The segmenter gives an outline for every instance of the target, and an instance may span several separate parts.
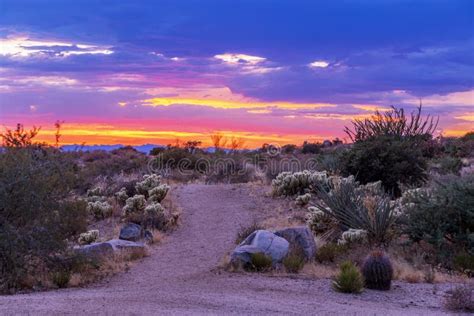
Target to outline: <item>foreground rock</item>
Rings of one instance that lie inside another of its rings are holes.
[[[144,232],[141,226],[137,224],[133,223],[127,223],[121,228],[120,232],[119,239],[130,241],[137,241],[143,238],[144,236]]]
[[[290,247],[302,250],[306,260],[310,261],[314,259],[316,252],[317,248],[312,234],[308,227],[304,226],[300,226],[298,227],[286,228],[275,232],[275,236],[276,235],[285,239],[290,243]]]
[[[88,257],[96,258],[101,259],[113,257],[116,253],[138,254],[142,254],[145,250],[145,244],[140,242],[135,242],[118,239],[113,239],[106,242],[101,242],[83,246],[76,247],[75,251]]]
[[[288,241],[281,237],[280,237],[269,231],[263,230],[257,230],[250,235],[238,246],[235,249],[231,255],[231,263],[236,266],[243,265],[247,265],[251,262],[252,254],[259,253],[263,253],[272,258],[273,264],[279,263],[287,254],[289,249],[289,245]]]

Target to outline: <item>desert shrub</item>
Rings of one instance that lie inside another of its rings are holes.
[[[82,153],[81,158],[84,164],[83,168],[81,170],[81,185],[85,188],[91,187],[96,181],[96,177],[112,177],[119,174],[129,175],[135,173],[142,173],[146,171],[148,160],[147,156],[133,149],[134,148],[127,148],[115,150],[111,152],[99,151],[94,151]],[[129,195],[134,194],[129,192]]]
[[[322,246],[318,248],[315,258],[318,262],[322,263],[329,262],[334,262],[337,256],[343,252],[346,248],[344,246],[333,243],[327,243]]]
[[[302,146],[301,153],[304,154],[317,154],[321,152],[321,144],[317,143],[310,143],[306,141],[305,141]]]
[[[299,172],[283,172],[278,175],[272,182],[272,186],[273,194],[277,196],[292,196],[298,194],[305,194],[311,187],[318,186],[323,186],[328,182],[328,177],[326,172],[314,172],[307,170]]]
[[[297,273],[303,268],[305,263],[305,259],[304,254],[301,249],[297,248],[292,248],[282,262],[284,266],[286,271],[290,273]]]
[[[426,181],[427,177],[426,171],[427,167],[427,159],[424,157],[418,142],[410,139],[399,139],[392,136],[380,136],[373,139],[357,142],[347,151],[343,155],[341,159],[342,171],[344,176],[355,175],[357,180],[364,184],[372,182],[381,181],[385,191],[396,196],[400,196],[400,184],[414,186],[418,186],[422,184]]]
[[[351,149],[346,152],[342,160],[343,174],[348,175],[356,175],[357,180],[364,184],[371,182],[381,181],[386,191],[396,196],[400,195],[400,183],[406,185],[419,185],[427,179],[426,173],[427,163],[426,156],[424,152],[427,143],[432,142],[432,135],[436,128],[437,124],[434,119],[429,117],[423,118],[421,114],[421,104],[416,112],[412,113],[410,117],[406,116],[403,109],[392,108],[392,110],[383,113],[377,112],[370,118],[362,120],[354,120],[351,128],[346,127],[345,131],[354,143]]]
[[[146,199],[147,198],[150,190],[154,189],[156,187],[160,186],[161,182],[161,176],[156,174],[147,174],[143,176],[143,180],[141,182],[137,182],[136,185],[136,190],[139,194],[144,195]]]
[[[389,290],[391,286],[391,282],[393,277],[393,268],[390,260],[388,256],[382,251],[377,250],[370,253],[365,260],[362,267],[362,273],[364,277],[365,282],[365,286],[370,289],[383,290]]]
[[[339,274],[335,278],[333,283],[333,287],[336,291],[344,293],[353,293],[357,294],[362,292],[364,285],[364,280],[362,275],[356,266],[350,261],[346,261],[341,264]]]
[[[78,242],[81,245],[85,245],[93,243],[97,241],[99,237],[99,231],[97,230],[90,230],[86,232],[79,235]]]
[[[435,165],[435,170],[439,173],[443,175],[450,174],[454,174],[458,175],[463,165],[461,159],[457,157],[444,156],[434,161]]]
[[[52,273],[52,280],[55,285],[59,288],[64,288],[68,285],[71,278],[71,271],[62,269],[64,270],[62,270],[56,271]]]
[[[304,194],[299,196],[298,195],[295,201],[297,205],[304,206],[305,206],[309,203],[311,198],[311,194],[309,193]]]
[[[77,184],[76,170],[77,166],[58,150],[40,145],[33,145],[26,147],[4,148],[0,153],[0,292],[5,292],[21,287],[22,281],[29,276],[34,277],[39,274],[39,270],[57,256],[65,252],[67,248],[67,240],[84,231],[87,223],[87,214],[84,202],[74,201],[72,193]]]
[[[161,203],[162,201],[166,196],[170,188],[168,185],[164,184],[157,186],[148,191],[149,201],[155,202],[157,203]]]
[[[335,219],[341,226],[342,230],[353,229],[361,229],[367,231],[367,236],[369,243],[387,243],[390,239],[395,218],[393,213],[394,207],[390,202],[390,199],[384,195],[381,189],[380,182],[368,184],[364,186],[355,181],[353,177],[346,178],[332,177],[328,182],[329,192],[326,187],[320,185],[314,189],[320,200],[313,205],[320,211]]]
[[[86,193],[87,197],[102,196],[102,191],[100,187],[96,187],[89,189]]]
[[[452,256],[452,254],[464,251],[474,255],[474,174],[463,177],[453,176],[446,176],[434,181],[428,190],[419,190],[406,197],[406,200],[403,206],[403,228],[413,242],[424,241],[434,246],[436,250],[437,260],[442,261]]]
[[[448,292],[444,303],[445,307],[449,310],[454,311],[474,312],[474,287],[471,285],[458,285],[452,289]]]
[[[460,253],[453,258],[453,266],[458,270],[469,275],[469,276],[474,275],[474,255],[466,253]]]
[[[249,270],[259,272],[264,272],[270,270],[272,266],[272,258],[263,253],[255,253],[251,255],[251,262],[249,267],[248,268]]]
[[[87,210],[90,214],[94,216],[94,218],[98,220],[103,219],[104,219],[111,216],[112,215],[113,207],[107,202],[95,201],[97,202],[89,202],[87,205]]]
[[[125,187],[122,187],[119,191],[114,194],[116,199],[118,203],[122,204],[122,205],[126,203],[126,201],[129,197],[127,193],[127,191]]]
[[[262,230],[265,229],[262,225],[256,222],[254,222],[248,226],[241,226],[237,234],[236,241],[235,239],[235,244],[239,244],[245,240],[249,235],[258,230]]]

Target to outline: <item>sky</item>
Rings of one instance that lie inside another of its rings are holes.
[[[447,136],[459,136],[474,129],[474,1],[452,0],[409,1],[405,0],[370,1],[366,0],[330,1],[228,0],[165,1],[129,0],[98,1],[86,0],[0,0],[0,127],[6,129],[21,123],[26,127],[41,126],[40,139],[53,142],[54,122],[63,121],[62,144],[168,144],[176,141],[199,140],[205,145],[210,143],[210,135],[216,133],[245,140],[245,147],[253,148],[265,143],[287,144],[347,137],[342,130],[354,119],[370,117],[374,110],[386,110],[391,106],[404,107],[409,113],[422,101],[424,113],[441,117],[437,133]]]

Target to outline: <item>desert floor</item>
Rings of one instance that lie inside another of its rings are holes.
[[[214,185],[190,184],[176,187],[177,202],[182,209],[182,221],[178,229],[164,239],[162,244],[152,247],[150,255],[132,267],[129,271],[85,288],[77,288],[0,297],[0,314],[5,315],[29,314],[33,315],[48,314],[106,314],[110,315],[187,314],[269,314],[380,315],[426,315],[445,314],[441,308],[444,292],[449,284],[412,284],[397,282],[389,293],[366,290],[360,295],[350,295],[337,293],[332,290],[329,279],[317,279],[300,276],[291,277],[275,274],[232,273],[220,269],[224,257],[234,246],[235,237],[240,225],[249,224],[259,216],[259,196],[251,193],[249,185]]]

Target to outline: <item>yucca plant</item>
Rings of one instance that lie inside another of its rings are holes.
[[[316,202],[314,205],[318,210],[334,218],[341,225],[343,230],[351,229],[361,229],[366,231],[368,240],[371,243],[380,244],[388,242],[390,230],[395,220],[393,213],[394,206],[390,204],[390,199],[380,191],[378,185],[370,184],[361,187],[358,182],[354,181],[353,177],[343,178],[339,181],[328,182],[329,190],[321,185],[313,188],[321,202]]]

